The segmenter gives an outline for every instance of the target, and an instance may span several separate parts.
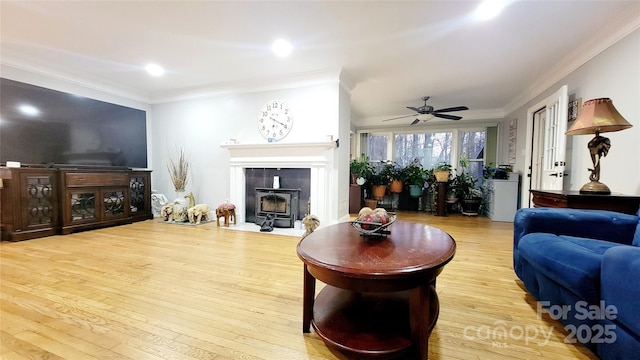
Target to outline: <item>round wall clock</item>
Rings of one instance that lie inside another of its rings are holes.
[[[289,108],[284,101],[277,100],[273,100],[266,103],[262,108],[259,114],[258,123],[258,128],[261,134],[269,141],[277,141],[282,139],[287,136],[291,129],[293,124],[293,118]]]

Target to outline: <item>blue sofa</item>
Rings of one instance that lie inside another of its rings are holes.
[[[564,324],[568,334],[565,340],[583,343],[603,359],[640,359],[640,213],[633,215],[601,210],[586,210],[559,208],[533,208],[517,210],[514,221],[514,231],[513,264],[515,272],[526,288],[538,301],[538,311],[547,313],[551,318],[559,320]]]

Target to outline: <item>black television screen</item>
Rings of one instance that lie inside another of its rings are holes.
[[[60,166],[72,165],[85,166],[112,166],[136,168],[147,168],[146,111],[79,96],[7,79],[0,78],[0,162],[18,161],[25,165],[37,165]]]

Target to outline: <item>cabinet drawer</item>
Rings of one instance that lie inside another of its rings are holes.
[[[115,173],[111,174],[107,173],[66,173],[66,186],[69,187],[103,186],[129,186],[129,176],[125,173]]]
[[[538,194],[534,194],[533,199],[534,206],[545,207],[564,208],[568,207],[568,203],[566,199],[550,196],[545,196]]]

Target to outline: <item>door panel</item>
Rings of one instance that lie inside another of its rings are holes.
[[[541,190],[562,190],[563,186],[563,178],[566,162],[565,158],[566,150],[566,135],[568,115],[568,95],[567,86],[563,86],[560,90],[550,97],[546,105],[545,118],[545,130],[543,150],[543,158],[541,176]]]
[[[563,179],[566,163],[566,134],[568,115],[568,88],[565,84],[558,91],[534,106],[530,107],[527,113],[527,121],[525,163],[528,171],[525,175],[530,179],[522,182],[522,207],[532,207],[530,189],[545,190],[563,190]]]

